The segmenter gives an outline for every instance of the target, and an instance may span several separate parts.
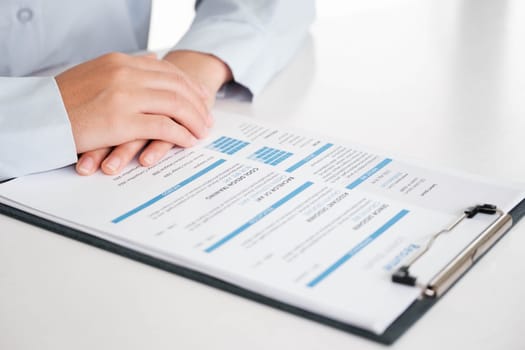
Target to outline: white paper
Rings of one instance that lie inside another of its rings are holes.
[[[72,167],[17,179],[0,185],[0,201],[147,254],[194,269],[279,300],[380,334],[418,297],[420,289],[393,284],[390,280],[391,273],[418,250],[429,236],[454,221],[466,207],[479,203],[494,203],[507,212],[524,197],[524,191],[515,187],[420,167],[354,146],[324,139],[301,132],[290,132],[274,126],[265,126],[246,118],[217,112],[217,124],[210,136],[191,149],[175,149],[158,164],[146,169],[134,163],[117,176],[96,175],[89,177],[78,176]],[[427,280],[482,231],[495,217],[479,214],[439,240],[418,272],[422,282]]]

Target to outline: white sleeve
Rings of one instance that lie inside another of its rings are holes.
[[[69,120],[56,82],[53,77],[32,77],[22,78],[0,77],[0,181],[33,173],[58,168],[77,162],[76,149]]]
[[[218,57],[228,65],[232,71],[235,82],[239,83],[247,88],[255,95],[260,92],[269,81],[292,57],[301,44],[306,35],[315,15],[315,2],[311,0],[203,0],[196,3],[196,16],[189,30],[175,47],[174,50],[191,50],[211,54]]]

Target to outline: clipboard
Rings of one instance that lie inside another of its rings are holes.
[[[520,203],[507,213],[501,211],[495,205],[487,204],[476,205],[467,209],[453,224],[434,235],[431,239],[435,238],[445,231],[450,232],[464,220],[479,214],[496,216],[495,220],[453,259],[427,284],[420,286],[423,293],[381,334],[376,334],[365,329],[318,314],[263,295],[227,282],[207,274],[130,249],[81,231],[43,218],[12,207],[0,202],[0,213],[47,230],[134,260],[178,275],[257,302],[304,318],[387,345],[391,345],[399,338],[454,286],[476,263],[482,257],[525,215],[525,198]],[[392,279],[393,283],[400,283],[417,286],[417,276],[412,276],[409,269],[412,263],[424,258],[424,253],[431,248],[431,243],[424,251],[394,272]]]

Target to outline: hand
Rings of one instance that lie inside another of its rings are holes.
[[[77,172],[82,175],[90,175],[100,167],[105,174],[117,174],[127,164],[134,158],[136,154],[142,150],[138,160],[141,165],[146,166],[150,166],[156,163],[173,147],[173,143],[165,141],[154,140],[147,144],[148,140],[136,140],[119,145],[112,150],[108,147],[84,153],[77,164]],[[169,62],[185,73],[186,77],[196,86],[201,86],[203,91],[204,101],[208,108],[211,108],[215,100],[215,94],[224,83],[232,79],[232,74],[229,68],[219,59],[214,56],[190,51],[175,51],[168,54],[165,58],[166,63]],[[89,167],[85,167],[86,163]]]
[[[151,55],[135,57],[116,53],[112,53],[76,66],[57,76],[56,80],[67,112],[70,120],[77,153],[82,153],[128,143],[137,140],[162,140],[185,147],[193,145],[197,138],[205,137],[212,122],[205,100],[208,93],[174,65],[157,59]],[[77,168],[83,174],[88,174],[93,168],[97,169],[96,160],[85,158],[85,164],[77,163]]]

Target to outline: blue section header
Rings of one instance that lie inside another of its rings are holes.
[[[312,182],[306,182],[272,205],[227,235],[206,249],[205,250],[206,253],[210,253],[238,235],[248,228],[253,225],[272,212],[293,198],[313,184]]]
[[[362,175],[356,180],[347,186],[346,188],[352,190],[373,175],[392,161],[392,159],[386,158],[371,169]]]
[[[116,224],[126,219],[135,214],[148,207],[174,192],[178,190],[184,186],[190,183],[226,161],[224,159],[220,159],[215,162],[207,167],[203,169],[162,193],[156,196],[144,203],[120,216],[116,218],[111,221],[112,223]]]
[[[290,173],[294,171],[308,162],[322,153],[334,145],[330,143],[328,143],[323,146],[303,159],[286,169],[287,170],[285,171]]]
[[[377,230],[354,247],[347,253],[324,271],[322,273],[307,284],[308,287],[314,287],[320,282],[337,269],[363,249],[392,226],[410,212],[404,208]]]

